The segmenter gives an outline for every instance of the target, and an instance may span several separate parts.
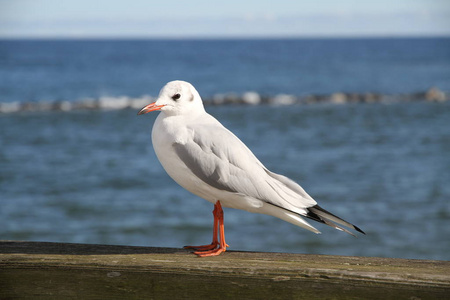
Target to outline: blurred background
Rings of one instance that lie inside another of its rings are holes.
[[[241,138],[269,169],[287,176],[301,184],[323,207],[362,228],[368,234],[355,238],[320,224],[313,224],[324,234],[316,235],[273,217],[225,209],[226,239],[232,250],[267,251],[450,260],[450,238],[450,4],[447,0],[349,1],[228,1],[221,3],[206,1],[59,1],[0,0],[0,239],[173,247],[210,243],[213,205],[185,191],[170,179],[159,163],[152,149],[150,132],[157,113],[136,117],[138,109],[151,102],[165,83],[177,79],[191,82],[204,98],[207,110]]]

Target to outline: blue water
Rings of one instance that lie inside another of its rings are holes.
[[[325,104],[282,106],[229,106],[207,107],[208,111],[239,136],[268,168],[296,180],[325,208],[361,227],[368,235],[355,238],[320,224],[313,224],[324,233],[317,235],[272,217],[225,208],[226,237],[233,250],[273,251],[450,260],[450,158],[449,103],[414,102],[387,104]],[[412,93],[434,86],[450,91],[450,62],[449,39],[371,39],[363,40],[187,41],[6,41],[0,42],[0,101],[76,100],[85,97],[156,94],[165,82],[177,78],[192,81],[204,95],[252,90],[269,95],[284,93],[294,94],[347,92]],[[212,228],[212,204],[186,192],[168,177],[158,162],[151,146],[150,131],[157,113],[137,117],[135,109],[116,111],[27,112],[0,115],[0,239],[117,244],[180,247],[184,245],[210,243]]]
[[[51,100],[75,100],[86,97],[121,96],[138,97],[145,94],[155,95],[166,82],[176,79],[183,79],[194,84],[205,98],[217,93],[255,91],[263,95],[288,94],[298,95],[343,92],[408,93],[423,91],[433,86],[450,92],[450,38],[432,38],[427,39],[379,39],[231,40],[115,41],[0,41],[0,102]]]

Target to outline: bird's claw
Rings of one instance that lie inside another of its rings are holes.
[[[187,249],[192,249],[198,251],[208,251],[216,249],[219,245],[219,243],[212,243],[208,245],[194,246],[185,246],[182,248]]]

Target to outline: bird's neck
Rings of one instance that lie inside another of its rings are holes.
[[[187,124],[194,121],[201,119],[202,119],[203,116],[207,114],[205,110],[192,110],[191,112],[179,114],[171,112],[163,112],[160,114],[162,118],[168,121],[168,122],[172,122],[182,124]]]

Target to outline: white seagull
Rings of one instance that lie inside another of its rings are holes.
[[[141,109],[138,115],[157,110],[161,111],[154,123],[152,131],[152,141],[157,157],[168,174],[181,186],[192,193],[214,204],[214,219],[213,240],[210,245],[185,247],[196,250],[195,254],[202,257],[219,255],[229,247],[225,242],[223,213],[222,206],[270,215],[317,233],[321,233],[306,221],[304,217],[326,224],[342,231],[354,235],[342,226],[364,233],[361,229],[352,224],[321,208],[313,198],[305,192],[302,187],[287,177],[271,172],[264,166],[244,143],[216,119],[205,111],[202,100],[198,92],[190,83],[182,81],[173,81],[166,84],[161,90],[157,100]]]

